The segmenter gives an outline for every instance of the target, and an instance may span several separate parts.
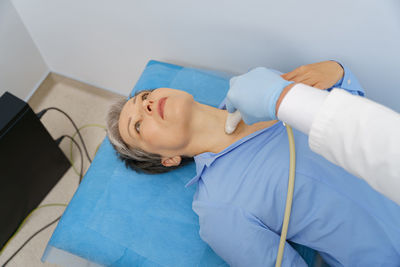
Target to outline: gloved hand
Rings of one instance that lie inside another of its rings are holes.
[[[273,71],[262,67],[258,67],[245,74],[234,77],[230,81],[230,88],[227,95],[226,107],[229,113],[233,113],[237,109],[238,109],[245,123],[250,125],[260,121],[275,120],[276,119],[275,109],[276,103],[280,95],[284,88],[293,82],[286,81]],[[228,116],[226,126],[231,129],[234,122],[229,122],[234,116]],[[237,128],[235,124],[233,128]]]

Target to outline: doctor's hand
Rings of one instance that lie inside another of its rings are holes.
[[[320,89],[326,89],[330,88],[334,85],[343,77],[344,71],[341,65],[334,61],[322,61],[324,62],[315,63],[301,66],[292,71],[280,76],[288,81],[292,81],[296,83],[301,83]]]
[[[257,122],[277,119],[275,109],[276,103],[284,88],[294,82],[289,82],[273,71],[262,67],[258,67],[245,74],[234,77],[230,80],[230,88],[227,95],[226,107],[229,113],[239,110],[242,118],[246,124],[253,124]],[[232,119],[229,115],[226,127]]]

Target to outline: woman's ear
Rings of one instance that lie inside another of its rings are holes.
[[[181,162],[181,157],[179,156],[175,156],[173,157],[162,157],[161,162],[163,166],[167,167],[178,166]]]

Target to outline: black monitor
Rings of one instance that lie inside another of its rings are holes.
[[[44,198],[69,168],[70,163],[28,104],[6,91],[0,98],[0,247],[1,249],[17,229],[24,219]]]

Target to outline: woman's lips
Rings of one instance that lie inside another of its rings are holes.
[[[158,112],[161,118],[164,119],[164,109],[165,103],[167,98],[165,97],[161,98],[158,102]]]

